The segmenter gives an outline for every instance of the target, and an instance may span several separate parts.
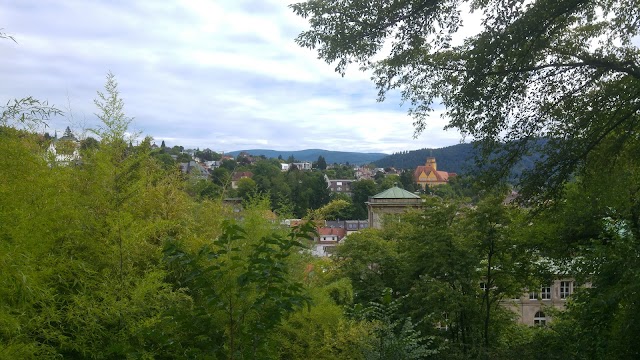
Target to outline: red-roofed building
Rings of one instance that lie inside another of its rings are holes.
[[[450,177],[456,177],[456,173],[451,173],[444,171],[437,171],[437,165],[435,157],[428,157],[426,162],[424,166],[418,166],[414,172],[414,181],[421,186],[423,190],[428,186],[432,186],[444,184],[448,183]]]
[[[318,230],[318,236],[314,240],[314,244],[312,250],[312,254],[316,256],[330,256],[335,248],[341,241],[346,235],[346,229],[342,228],[338,228],[320,227]]]

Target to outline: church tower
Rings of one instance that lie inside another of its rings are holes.
[[[437,171],[437,166],[435,157],[428,157],[426,161],[425,167],[432,167],[434,171]]]

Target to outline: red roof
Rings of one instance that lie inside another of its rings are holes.
[[[451,173],[444,171],[437,171],[431,166],[418,166],[414,173],[414,178],[417,183],[420,175],[423,171],[428,177],[433,172],[438,182],[448,182],[449,177],[452,177],[456,176],[456,173]]]
[[[342,228],[336,228],[320,227],[322,228],[318,228],[318,234],[321,236],[333,235],[337,235],[339,239],[340,239],[346,235],[346,229]]]

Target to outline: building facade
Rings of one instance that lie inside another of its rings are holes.
[[[414,182],[416,183],[424,190],[429,186],[435,186],[444,184],[448,183],[450,177],[456,177],[456,173],[450,173],[446,171],[441,171],[437,170],[437,163],[435,157],[428,157],[424,166],[419,166],[415,169],[414,174]]]
[[[516,313],[519,323],[527,325],[545,325],[552,320],[550,309],[563,310],[567,301],[573,293],[575,289],[575,281],[570,278],[559,278],[551,283],[533,291],[524,293],[521,297],[502,301],[502,305],[510,309]]]
[[[384,217],[388,215],[399,215],[410,209],[416,209],[422,207],[423,201],[421,197],[398,187],[393,187],[369,198],[369,201],[366,203],[368,211],[368,217],[369,227],[371,228],[382,229]]]

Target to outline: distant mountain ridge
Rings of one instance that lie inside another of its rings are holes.
[[[351,152],[335,151],[319,149],[311,149],[292,151],[284,151],[264,149],[252,149],[248,150],[239,150],[226,153],[235,157],[241,152],[245,152],[253,156],[263,155],[268,158],[278,158],[279,155],[284,159],[290,158],[288,156],[293,156],[296,160],[313,162],[317,160],[319,156],[323,156],[328,164],[339,163],[347,163],[358,165],[368,164],[387,156],[389,154],[381,153],[369,153]]]
[[[475,148],[473,143],[465,143],[436,149],[422,149],[395,153],[373,162],[374,166],[386,168],[391,167],[398,169],[414,169],[418,166],[425,164],[427,157],[435,157],[438,170],[463,174],[471,174],[478,170],[479,165],[475,163],[475,157],[478,153],[478,149]],[[512,170],[512,176],[516,176],[520,174],[525,170],[532,169],[536,161],[540,160],[540,153],[533,152],[532,154],[523,157]],[[538,140],[541,144],[546,140]]]
[[[479,169],[474,161],[478,150],[474,147],[474,143],[465,143],[441,148],[412,150],[395,153],[390,155],[383,153],[366,153],[335,151],[319,149],[310,149],[294,151],[283,151],[264,149],[238,150],[226,153],[235,156],[244,151],[254,156],[263,155],[268,158],[276,158],[280,155],[284,160],[291,156],[300,161],[316,161],[319,156],[323,156],[327,163],[348,163],[356,165],[371,164],[383,168],[392,167],[398,169],[414,169],[418,166],[425,164],[427,157],[435,157],[437,162],[438,170],[463,174],[471,174]],[[540,158],[540,154],[535,153],[524,158],[511,170],[514,175],[520,174],[524,170],[533,168],[534,162]]]
[[[418,166],[425,165],[427,157],[436,157],[438,170],[462,174],[472,171],[475,166],[474,161],[474,156],[476,152],[473,144],[468,143],[464,143],[446,147],[434,149],[422,149],[395,153],[373,162],[375,166],[384,168],[391,167],[398,169],[414,169]]]

